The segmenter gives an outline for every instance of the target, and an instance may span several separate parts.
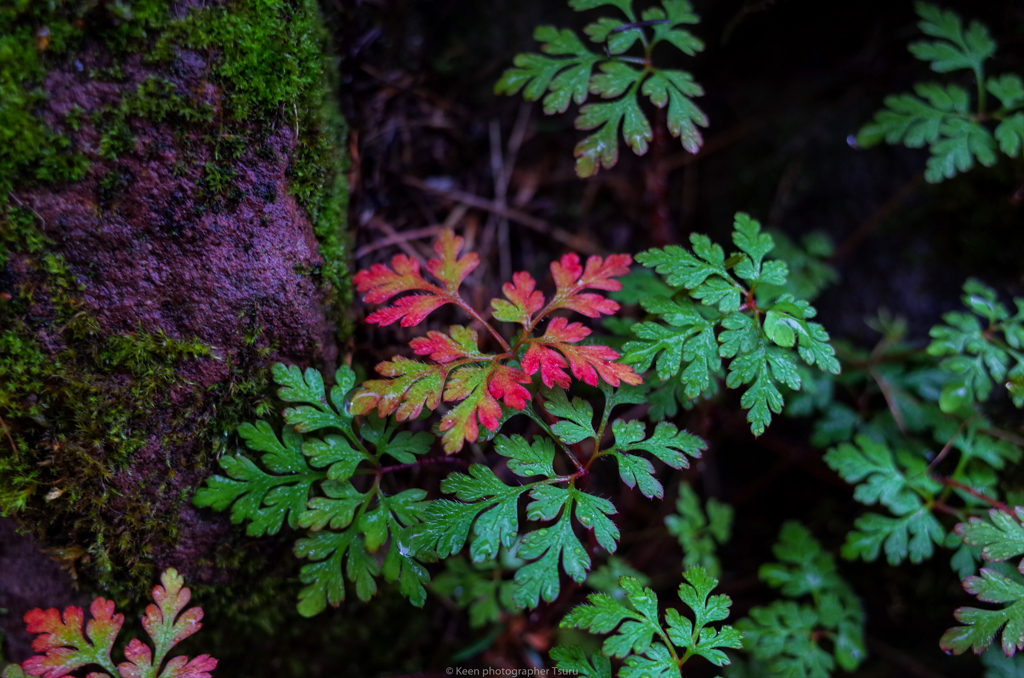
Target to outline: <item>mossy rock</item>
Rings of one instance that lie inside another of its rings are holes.
[[[211,470],[213,458],[229,445],[236,424],[268,411],[268,366],[276,361],[327,366],[335,361],[339,318],[349,299],[345,259],[345,126],[336,106],[326,40],[316,3],[308,0],[175,1],[16,0],[0,6],[0,515],[12,516],[71,571],[125,600],[147,590],[163,568],[174,566],[194,583],[213,583],[224,576],[217,554],[231,530],[225,519],[191,507],[191,492]]]

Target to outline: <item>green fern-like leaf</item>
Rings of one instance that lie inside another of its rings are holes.
[[[1024,299],[1015,299],[1016,312],[1012,314],[998,299],[994,291],[976,280],[968,280],[964,286],[963,302],[973,313],[951,312],[942,316],[946,324],[933,327],[930,334],[933,340],[927,349],[930,355],[942,357],[940,367],[956,375],[955,379],[944,387],[939,403],[944,412],[954,412],[977,401],[988,400],[995,383],[1005,383],[1016,407],[1024,407],[1024,307]]]
[[[784,402],[781,385],[797,391],[803,384],[793,355],[827,373],[836,374],[841,370],[825,329],[811,320],[817,312],[806,302],[783,292],[788,272],[785,263],[767,258],[775,245],[770,235],[761,232],[759,222],[740,212],[735,219],[733,241],[739,251],[727,258],[722,248],[703,235],[691,235],[691,251],[675,245],[640,253],[636,260],[660,274],[668,285],[679,290],[672,298],[652,298],[641,301],[644,308],[664,322],[645,321],[632,328],[638,340],[625,343],[623,361],[643,371],[655,366],[660,380],[679,383],[690,400],[711,392],[720,373],[724,358],[730,359],[726,384],[730,388],[746,387],[741,402],[755,435],[762,434],[774,414],[781,413]],[[776,295],[755,294],[761,285],[780,292]]]
[[[884,141],[913,148],[928,146],[932,156],[928,159],[925,174],[926,181],[937,183],[973,168],[976,163],[987,167],[995,164],[998,150],[1012,157],[1020,153],[1024,139],[1024,114],[1016,112],[1024,105],[1024,86],[1018,76],[1011,74],[985,79],[985,65],[995,52],[996,46],[984,25],[973,21],[965,30],[962,20],[955,13],[919,1],[916,6],[922,32],[938,39],[911,43],[910,50],[917,58],[929,63],[932,70],[941,74],[965,68],[972,70],[978,85],[977,100],[972,104],[971,95],[960,86],[953,84],[920,83],[914,86],[915,94],[892,95],[885,99],[885,108],[877,112],[873,121],[859,131],[856,142],[865,149]],[[1003,106],[989,113],[986,100],[990,92]]]
[[[313,561],[301,568],[300,580],[306,585],[299,594],[299,612],[309,617],[345,599],[346,581],[355,587],[356,596],[365,601],[377,591],[376,577],[398,583],[398,589],[416,605],[424,605],[429,574],[401,537],[423,519],[425,491],[409,490],[393,495],[384,494],[377,483],[363,492],[349,482],[360,466],[380,469],[385,456],[407,464],[428,451],[433,436],[397,431],[383,419],[370,415],[357,434],[348,413],[347,396],[356,379],[349,367],[339,369],[329,397],[320,372],[276,365],[272,371],[283,401],[301,404],[284,410],[286,425],[279,438],[268,423],[244,424],[237,429],[250,451],[262,453],[259,465],[244,454],[221,457],[220,464],[228,476],[213,476],[196,492],[194,504],[222,510],[230,507],[233,523],[248,521],[247,534],[254,536],[277,533],[284,525],[311,530],[307,537],[297,540],[295,555]],[[320,430],[319,438],[301,433]]]
[[[682,574],[686,582],[679,587],[678,597],[691,610],[692,620],[671,607],[664,614],[664,625],[660,619],[657,594],[632,577],[622,577],[619,582],[628,604],[608,594],[599,593],[589,596],[588,603],[575,608],[561,622],[561,627],[582,629],[597,634],[609,634],[602,646],[603,656],[623,659],[625,665],[618,675],[626,678],[638,678],[642,676],[678,676],[681,664],[694,655],[702,656],[717,667],[731,663],[722,648],[741,648],[742,635],[728,624],[716,629],[712,624],[727,618],[731,601],[727,595],[710,595],[718,582],[701,567],[690,567]],[[552,650],[552,657],[559,661],[560,668],[573,662],[580,666],[585,659],[582,649],[569,647]],[[591,668],[591,675],[599,675]]]
[[[709,498],[703,510],[699,498],[690,485],[683,483],[680,487],[675,513],[665,518],[666,528],[677,538],[683,551],[683,565],[687,567],[697,565],[705,568],[712,576],[716,576],[721,568],[716,554],[717,547],[723,545],[729,540],[732,531],[733,511],[732,507],[713,498]]]
[[[261,459],[267,472],[243,454],[223,456],[218,462],[228,476],[213,476],[207,479],[206,486],[197,490],[193,501],[198,506],[224,510],[231,506],[232,523],[250,522],[245,530],[249,536],[276,534],[286,522],[293,528],[297,527],[300,516],[305,509],[312,484],[327,478],[327,473],[313,470],[307,462],[301,450],[302,435],[286,427],[280,441],[268,422],[258,421],[255,425],[243,424],[238,431],[250,450],[264,453]]]
[[[752,609],[749,617],[740,620],[737,625],[747,638],[750,655],[765,666],[768,676],[813,676],[828,678],[836,664],[848,671],[854,671],[866,656],[864,629],[865,616],[861,604],[849,586],[838,574],[834,560],[804,526],[794,522],[786,522],[772,551],[780,562],[763,564],[759,571],[760,578],[790,600],[778,600],[767,606]],[[810,598],[809,604],[799,601]]]
[[[646,8],[637,18],[631,0],[598,2],[572,0],[569,5],[579,12],[603,6],[614,6],[623,14],[619,18],[603,17],[585,27],[584,32],[597,49],[592,52],[572,30],[543,26],[536,28],[534,36],[541,45],[542,54],[520,54],[495,86],[496,93],[514,95],[520,92],[528,102],[542,99],[545,114],[563,113],[572,102],[582,107],[574,125],[579,129],[593,132],[575,146],[576,172],[582,177],[592,176],[602,168],[610,168],[617,163],[619,134],[636,155],[644,155],[652,138],[651,126],[639,104],[639,98],[644,95],[658,108],[666,108],[669,133],[681,139],[684,148],[695,154],[704,141],[698,128],[708,125],[707,117],[692,101],[704,91],[686,71],[650,67],[652,51],[660,43],[668,44],[690,56],[702,50],[705,45],[684,27],[697,23],[698,19],[687,0],[663,0],[661,7]],[[588,102],[590,95],[596,95],[605,101]]]
[[[1007,658],[1024,649],[1024,580],[1018,575],[1024,575],[1024,559],[1014,572],[1007,567],[1005,573],[993,568],[981,568],[980,575],[967,577],[963,582],[964,588],[982,602],[1002,604],[1002,608],[996,610],[963,607],[956,610],[954,616],[963,626],[951,628],[943,635],[940,644],[944,650],[958,654],[970,649],[977,653],[984,652],[1001,633],[1001,649]],[[966,545],[980,547],[982,556],[987,562],[996,563],[1024,554],[1024,506],[1017,506],[1011,512],[994,509],[988,512],[988,520],[973,517],[969,522],[957,525],[956,532]]]

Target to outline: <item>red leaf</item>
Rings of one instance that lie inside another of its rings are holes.
[[[210,671],[216,668],[218,661],[207,654],[202,654],[189,661],[187,656],[178,656],[168,661],[163,670],[159,673],[160,678],[212,678]],[[129,661],[117,666],[122,678],[148,678],[156,675],[157,667],[153,667],[151,650],[148,646],[136,639],[132,639],[125,651],[125,656]]]
[[[216,668],[218,660],[206,654],[196,656],[190,662],[186,656],[178,656],[169,661],[160,675],[160,678],[213,678],[209,672]]]
[[[632,367],[615,362],[619,358],[619,354],[609,347],[600,345],[580,346],[564,344],[555,345],[565,356],[568,360],[573,376],[587,384],[593,386],[597,386],[598,376],[608,384],[617,387],[623,382],[634,385],[643,383],[642,378],[633,371]]]
[[[169,647],[178,643],[195,633],[202,627],[203,612],[201,608],[195,607],[181,613],[190,600],[191,594],[190,589],[183,587],[183,578],[171,567],[161,575],[161,585],[156,585],[151,593],[156,605],[149,605],[142,621],[143,626],[158,647]]]
[[[353,282],[357,287],[357,291],[366,293],[363,298],[367,303],[380,304],[402,292],[417,290],[436,291],[437,287],[429,283],[421,276],[418,261],[402,254],[397,254],[392,259],[392,269],[383,264],[374,264],[370,269],[359,271],[353,278]]]
[[[435,295],[413,295],[397,300],[394,305],[377,310],[366,318],[367,322],[384,326],[389,325],[400,320],[401,327],[411,327],[421,322],[433,311],[451,301]]]
[[[92,644],[82,635],[83,613],[82,608],[70,606],[65,609],[63,620],[58,610],[53,608],[47,610],[35,609],[26,613],[24,619],[29,633],[40,634],[31,645],[36,652],[46,652],[44,656],[34,656],[23,662],[23,668],[28,675],[49,678],[62,678],[77,668],[91,664],[110,666],[110,650],[125,620],[122,614],[114,614],[115,607],[113,602],[97,597],[89,608],[93,618],[86,626],[86,632]]]
[[[556,295],[551,305],[551,309],[560,308],[570,309],[592,318],[614,314],[620,308],[617,303],[598,294],[582,293],[584,289],[598,289],[608,291],[616,291],[622,289],[622,283],[612,278],[628,274],[632,260],[629,255],[621,254],[611,255],[604,259],[598,256],[589,256],[585,268],[581,267],[579,258],[576,254],[570,253],[563,256],[560,261],[552,263],[550,267],[556,286]]]
[[[491,356],[480,353],[478,346],[478,336],[475,330],[461,326],[450,326],[450,336],[436,331],[429,331],[426,337],[416,338],[409,343],[417,355],[429,355],[430,359],[440,363],[448,363],[460,358],[470,358],[482,360],[488,360]]]
[[[615,362],[620,355],[610,347],[598,345],[581,346],[576,344],[592,332],[580,323],[568,323],[565,318],[559,317],[552,320],[543,336],[532,341],[523,360],[523,370],[528,374],[533,374],[540,370],[542,380],[549,388],[556,385],[566,389],[571,383],[563,368],[568,366],[575,378],[591,386],[597,386],[598,377],[613,386],[619,386],[620,382],[637,385],[643,380],[628,366]],[[554,349],[561,353],[564,357],[558,355]]]
[[[443,287],[430,283],[421,276],[418,261],[401,254],[393,256],[390,268],[382,264],[376,264],[352,277],[358,291],[364,293],[364,302],[380,304],[403,292],[420,291],[429,293],[402,298],[389,307],[380,309],[366,318],[368,322],[383,325],[387,325],[400,320],[403,327],[415,326],[434,310],[444,305],[458,300],[458,288],[468,274],[478,266],[479,260],[475,252],[459,258],[458,254],[464,241],[449,230],[445,230],[433,247],[439,258],[433,258],[427,261],[427,271],[443,283]]]
[[[545,302],[543,294],[535,290],[536,282],[527,272],[518,272],[513,275],[513,284],[505,283],[502,289],[504,296],[509,300],[493,299],[491,303],[495,318],[507,322],[516,322],[526,327],[530,326],[533,314],[542,309]]]
[[[444,385],[451,367],[446,365],[432,365],[400,357],[391,361],[381,363],[376,367],[377,373],[394,379],[366,381],[353,397],[350,410],[352,414],[359,415],[365,414],[376,408],[380,416],[384,417],[395,412],[398,420],[415,419],[425,406],[430,411],[438,407]]]
[[[496,398],[502,399],[505,405],[516,410],[522,410],[532,398],[531,393],[522,385],[532,383],[531,378],[520,369],[496,363],[493,367],[488,386],[490,394]]]
[[[559,354],[553,350],[539,343],[531,343],[522,362],[523,369],[527,374],[534,375],[539,369],[542,381],[549,389],[556,385],[562,388],[569,388],[571,384],[570,376],[562,369],[568,366],[567,361]]]

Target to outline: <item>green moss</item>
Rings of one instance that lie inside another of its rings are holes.
[[[114,212],[135,179],[124,159],[153,152],[137,144],[141,120],[172,126],[180,147],[174,171],[184,176],[201,164],[199,191],[205,200],[197,209],[232,210],[250,190],[267,201],[279,199],[273,186],[240,186],[238,169],[252,151],[260,160],[275,161],[279,151],[268,140],[282,124],[295,133],[296,145],[288,171],[292,196],[308,211],[326,263],[319,274],[339,303],[348,300],[344,229],[347,206],[345,124],[335,104],[317,5],[313,0],[233,0],[172,18],[167,0],[98,3],[87,0],[18,0],[0,4],[0,268],[17,252],[31,273],[17,289],[0,297],[0,514],[16,513],[72,567],[85,568],[107,588],[128,595],[148,588],[154,575],[149,564],[152,551],[175,545],[178,526],[167,518],[191,499],[158,487],[161,510],[153,510],[152,479],[139,478],[138,491],[109,482],[153,439],[166,448],[201,442],[208,455],[228,448],[235,425],[269,412],[266,347],[258,348],[259,326],[250,326],[247,346],[224,357],[229,377],[205,393],[192,393],[180,373],[191,362],[219,359],[198,340],[170,338],[159,330],[111,334],[86,310],[82,285],[42,232],[38,215],[9,197],[13,189],[33,184],[73,182],[94,174],[100,213]],[[123,55],[143,52],[155,71],[172,66],[178,46],[202,52],[210,65],[209,78],[218,88],[213,106],[201,91],[178,89],[172,80],[154,74],[124,94],[121,100],[101,110],[70,109],[58,130],[47,127],[36,112],[46,99],[41,87],[47,68],[67,60],[80,48],[85,30],[105,46],[109,60],[89,76],[121,83],[128,77]],[[71,145],[66,133],[91,126],[100,133],[99,157],[94,165]],[[204,467],[207,459],[169,460],[163,473],[169,483],[179,472]],[[110,521],[110,505],[119,507],[117,521]],[[154,414],[174,411],[173,422]]]
[[[237,0],[228,5],[191,14],[188,19],[167,32],[161,43],[177,42],[193,49],[221,48],[221,58],[214,67],[215,79],[225,88],[227,113],[237,120],[287,120],[298,135],[298,147],[288,172],[291,192],[308,213],[325,260],[323,278],[335,293],[337,305],[346,307],[350,301],[347,267],[345,228],[348,205],[346,138],[348,129],[335,101],[335,84],[326,54],[328,41],[313,0]]]
[[[29,0],[18,0],[13,3],[0,6],[0,223],[5,221],[9,195],[14,186],[27,178],[43,182],[62,182],[82,179],[89,164],[82,155],[71,151],[68,139],[48,127],[33,111],[46,97],[39,85],[46,73],[42,59],[46,52],[60,52],[77,43],[82,33],[71,22],[57,18],[62,2],[36,3]]]

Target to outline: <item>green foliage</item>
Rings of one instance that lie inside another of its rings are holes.
[[[843,548],[843,557],[875,560],[883,546],[889,563],[895,565],[907,558],[916,563],[932,556],[934,546],[944,543],[945,531],[929,509],[942,486],[928,475],[926,461],[903,450],[894,455],[885,444],[875,442],[866,436],[857,436],[856,445],[846,444],[830,449],[824,460],[848,482],[858,484],[853,497],[866,505],[881,504],[895,514],[895,518],[875,513],[866,514],[858,518]]]
[[[18,2],[5,4],[0,10],[0,229],[7,230],[7,213],[10,192],[16,184],[30,180],[47,183],[58,183],[77,180],[83,177],[88,164],[82,155],[73,151],[67,138],[44,123],[33,111],[46,98],[41,86],[45,73],[42,58],[43,51],[62,52],[77,44],[83,32],[63,15],[63,3],[41,3]],[[42,51],[36,31],[39,24],[49,27],[48,43]]]
[[[422,521],[426,494],[421,489],[388,494],[380,487],[380,475],[369,487],[357,488],[354,482],[364,468],[379,473],[387,456],[404,463],[428,451],[430,435],[399,432],[382,420],[371,420],[357,432],[347,411],[347,396],[356,379],[348,367],[339,368],[329,398],[320,373],[312,369],[287,368],[279,363],[273,371],[280,399],[297,405],[282,412],[287,425],[279,439],[266,421],[238,429],[250,450],[261,453],[263,469],[243,454],[221,457],[220,464],[229,476],[213,476],[195,493],[195,504],[222,510],[231,507],[233,523],[248,521],[247,533],[253,536],[276,533],[284,525],[310,529],[308,537],[297,540],[295,554],[312,562],[301,567],[300,578],[307,586],[299,593],[299,612],[308,617],[344,600],[346,579],[354,586],[359,599],[368,600],[377,590],[375,578],[382,575],[387,582],[400,581],[400,591],[416,605],[424,604],[429,574],[398,537],[405,529]],[[337,431],[315,437],[304,435],[315,431]],[[383,553],[383,563],[375,556]]]
[[[987,649],[1001,631],[1001,650],[1006,657],[1013,657],[1017,651],[1024,650],[1024,578],[1024,559],[1015,571],[1008,568],[1003,573],[994,568],[982,568],[979,576],[968,576],[963,583],[965,589],[981,601],[1005,605],[999,610],[964,607],[955,610],[954,617],[964,625],[948,629],[939,642],[944,650],[958,654],[970,649],[979,654]],[[988,520],[976,517],[956,526],[956,533],[967,546],[981,547],[982,558],[987,562],[996,563],[1024,554],[1024,506],[1016,506],[1013,511],[993,509],[988,513]]]
[[[764,283],[758,286],[756,293],[757,299],[778,297],[787,292],[797,299],[803,299],[811,302],[825,289],[838,281],[838,274],[829,261],[834,254],[834,247],[828,235],[818,231],[808,233],[797,242],[781,232],[773,230],[770,234],[775,246],[772,252],[772,257],[785,262],[788,271],[785,284],[781,286]]]
[[[698,496],[689,484],[681,483],[675,513],[666,517],[665,522],[667,528],[678,540],[683,552],[683,567],[698,565],[702,567],[712,576],[718,576],[721,569],[716,553],[718,547],[725,544],[731,536],[734,513],[732,507],[713,498],[709,498],[702,510]]]
[[[611,425],[616,444],[605,453],[614,455],[618,463],[620,477],[628,487],[638,486],[642,494],[649,498],[663,498],[664,492],[663,486],[654,477],[654,467],[650,462],[639,456],[627,454],[630,450],[643,450],[658,458],[672,468],[683,469],[690,467],[688,457],[699,458],[702,450],[706,449],[706,443],[698,437],[685,431],[679,431],[674,425],[662,422],[657,425],[652,436],[644,441],[644,426],[641,422],[617,420]]]
[[[414,351],[432,364],[399,357],[378,366],[378,373],[392,379],[367,381],[353,395],[354,373],[343,367],[328,393],[319,371],[278,365],[272,370],[280,398],[291,405],[281,413],[287,426],[279,437],[266,421],[238,429],[260,464],[242,453],[220,459],[227,476],[214,476],[195,495],[195,504],[232,512],[233,522],[247,522],[249,535],[274,534],[286,525],[311,530],[296,546],[295,555],[314,561],[302,567],[299,612],[310,616],[344,600],[347,580],[364,601],[376,592],[375,577],[398,582],[403,593],[419,606],[424,602],[428,575],[422,564],[450,558],[467,549],[472,566],[453,565],[437,590],[470,607],[476,624],[496,619],[504,607],[531,608],[559,597],[562,572],[581,584],[594,563],[577,530],[587,533],[607,553],[614,553],[621,533],[611,517],[618,512],[611,502],[576,485],[602,457],[615,457],[623,482],[652,498],[664,494],[651,462],[637,453],[645,452],[674,468],[687,468],[706,446],[699,438],[668,423],[658,423],[649,437],[642,421],[610,420],[615,407],[644,402],[639,377],[608,347],[579,343],[590,331],[559,316],[550,319],[542,336],[530,336],[545,315],[561,308],[593,317],[614,313],[619,305],[589,290],[615,291],[631,260],[627,255],[589,258],[585,265],[570,253],[551,265],[556,291],[548,303],[528,273],[518,273],[491,305],[496,319],[521,325],[526,330],[511,344],[492,325],[484,325],[505,351],[494,356],[480,352],[476,330],[454,325],[448,334],[432,331],[410,343]],[[440,305],[453,304],[480,318],[457,291],[479,260],[474,253],[460,255],[463,240],[446,230],[435,245],[437,256],[425,268],[440,284],[423,279],[417,262],[401,255],[357,274],[355,281],[368,300],[380,304],[403,292],[420,290],[376,311],[367,320],[381,324],[416,325]],[[427,500],[427,491],[416,488],[390,493],[390,474],[421,463],[447,461],[447,457],[423,459],[433,438],[429,434],[398,432],[385,415],[408,421],[439,405],[442,399],[455,402],[436,428],[447,455],[470,443],[492,441],[495,457],[505,460],[504,468],[477,463],[442,480],[440,490],[451,497]],[[592,403],[566,394],[571,382],[565,368],[586,385],[599,386],[605,401],[596,423]],[[517,410],[526,414],[544,433],[531,438],[496,433]],[[532,408],[535,398],[542,400],[549,420]],[[398,466],[383,466],[384,456],[400,462]],[[614,443],[605,446],[605,433],[610,427]],[[505,553],[500,569],[492,563]],[[527,523],[520,518],[523,498]],[[578,444],[591,443],[588,455]],[[536,373],[544,389],[532,384]],[[510,583],[503,575],[515,569]]]
[[[583,629],[596,634],[610,634],[603,643],[602,655],[624,660],[625,667],[617,674],[623,678],[680,676],[680,666],[695,655],[703,657],[718,667],[731,663],[722,648],[738,649],[742,646],[742,635],[728,624],[716,629],[712,624],[727,618],[732,600],[723,594],[710,595],[719,582],[699,567],[690,567],[682,574],[686,582],[680,585],[678,593],[680,600],[691,610],[693,621],[671,607],[664,613],[664,626],[659,615],[658,599],[654,592],[632,577],[621,577],[620,586],[625,593],[626,602],[602,593],[591,594],[587,604],[576,607],[561,622],[562,627]],[[595,654],[591,665],[587,663],[583,650],[577,647],[556,647],[550,654],[562,671],[580,671],[582,675],[611,676],[607,659]]]
[[[751,609],[750,616],[737,622],[737,627],[744,635],[747,650],[765,671],[764,675],[783,678],[828,678],[837,664],[846,671],[854,671],[866,655],[863,626],[865,617],[860,603],[853,591],[837,573],[834,558],[824,551],[807,529],[798,523],[790,522],[784,525],[773,551],[780,562],[761,565],[760,578],[791,600],[777,600],[768,606]],[[821,644],[826,639],[831,646],[831,651]],[[811,597],[811,604],[797,601]]]
[[[471,627],[480,627],[500,620],[502,615],[516,611],[514,595],[517,586],[513,580],[503,577],[504,571],[514,571],[523,562],[511,556],[509,550],[503,550],[501,557],[494,561],[471,563],[460,557],[446,559],[445,570],[432,581],[432,591],[439,595],[451,597],[461,607],[469,609]]]
[[[698,128],[708,125],[707,117],[692,101],[704,92],[687,71],[658,68],[652,64],[652,53],[658,44],[668,44],[692,57],[705,46],[684,27],[699,22],[688,0],[664,0],[659,7],[648,8],[637,16],[632,1],[596,3],[585,0],[570,0],[570,6],[578,12],[613,4],[624,16],[601,18],[585,27],[584,32],[595,46],[593,52],[573,30],[539,26],[533,34],[545,54],[519,54],[514,61],[515,67],[506,71],[495,87],[495,93],[513,95],[521,91],[528,102],[542,99],[545,114],[564,113],[571,102],[581,106],[574,125],[581,130],[597,130],[577,144],[575,151],[577,175],[587,177],[615,165],[618,159],[618,138],[620,127],[624,141],[638,156],[646,153],[652,134],[651,126],[640,106],[640,96],[646,97],[658,108],[666,108],[669,133],[680,138],[685,149],[695,154],[704,142]],[[603,101],[586,103],[591,94],[598,95]]]
[[[780,384],[798,391],[803,383],[792,350],[807,364],[834,375],[841,370],[823,326],[810,320],[817,312],[808,303],[784,292],[776,296],[757,295],[762,285],[770,285],[779,291],[786,282],[788,270],[784,262],[765,259],[775,246],[770,235],[761,233],[759,223],[741,212],[735,218],[733,241],[739,251],[726,258],[722,248],[703,235],[691,235],[692,252],[676,245],[640,253],[636,260],[660,274],[667,284],[679,291],[669,297],[651,297],[642,302],[644,309],[660,318],[664,324],[648,320],[632,327],[638,340],[625,343],[623,360],[643,372],[654,366],[661,382],[678,385],[689,400],[710,394],[714,385],[723,374],[723,359],[730,359],[726,384],[730,389],[748,385],[741,399],[753,432],[759,436],[771,421],[772,414],[781,413],[784,402]]]
[[[933,339],[928,348],[929,355],[943,357],[939,367],[957,376],[943,388],[939,403],[943,412],[953,412],[988,399],[995,383],[1005,383],[1013,403],[1019,408],[1024,408],[1024,299],[1015,298],[1016,313],[1011,314],[992,289],[975,280],[968,280],[964,286],[963,302],[972,313],[951,312],[942,316],[946,324],[933,327],[930,333]],[[979,317],[986,322],[984,327]]]
[[[571,515],[585,528],[593,530],[598,543],[609,552],[615,551],[620,531],[608,517],[616,511],[611,502],[577,490],[568,477],[556,475],[550,464],[555,452],[554,444],[545,439],[535,440],[532,445],[520,436],[495,438],[495,450],[508,459],[509,470],[522,477],[545,475],[544,479],[523,485],[506,485],[485,465],[471,465],[468,474],[456,473],[448,476],[441,486],[442,491],[455,496],[456,500],[436,500],[426,509],[423,523],[409,532],[410,545],[416,555],[444,558],[460,552],[472,535],[470,558],[477,563],[495,559],[503,546],[506,550],[516,544],[516,557],[530,562],[519,567],[515,575],[512,601],[517,608],[536,607],[541,599],[551,602],[560,592],[559,561],[566,573],[577,582],[583,582],[592,561],[572,528]],[[520,537],[518,501],[526,494],[533,500],[527,505],[527,517],[534,521],[556,521],[553,525],[527,532]],[[568,482],[568,487],[559,487],[554,484]]]
[[[991,648],[981,655],[981,662],[986,668],[984,678],[1017,678],[1024,673],[1024,654],[1019,654],[1012,657],[1007,657],[998,648]]]
[[[876,113],[874,121],[860,130],[856,140],[861,147],[870,147],[884,141],[913,148],[928,146],[931,153],[925,174],[927,181],[937,183],[973,168],[976,162],[987,167],[996,163],[997,151],[1016,158],[1021,152],[1024,135],[1024,83],[1017,74],[985,77],[985,65],[997,49],[985,26],[973,20],[966,30],[956,13],[919,1],[916,6],[922,32],[938,40],[913,42],[908,48],[919,59],[929,63],[933,72],[944,73],[965,69],[973,71],[977,88],[976,103],[972,106],[970,92],[956,84],[920,83],[914,86],[915,94],[891,95],[885,99],[885,108]],[[990,93],[1001,105],[990,111],[986,100]]]

